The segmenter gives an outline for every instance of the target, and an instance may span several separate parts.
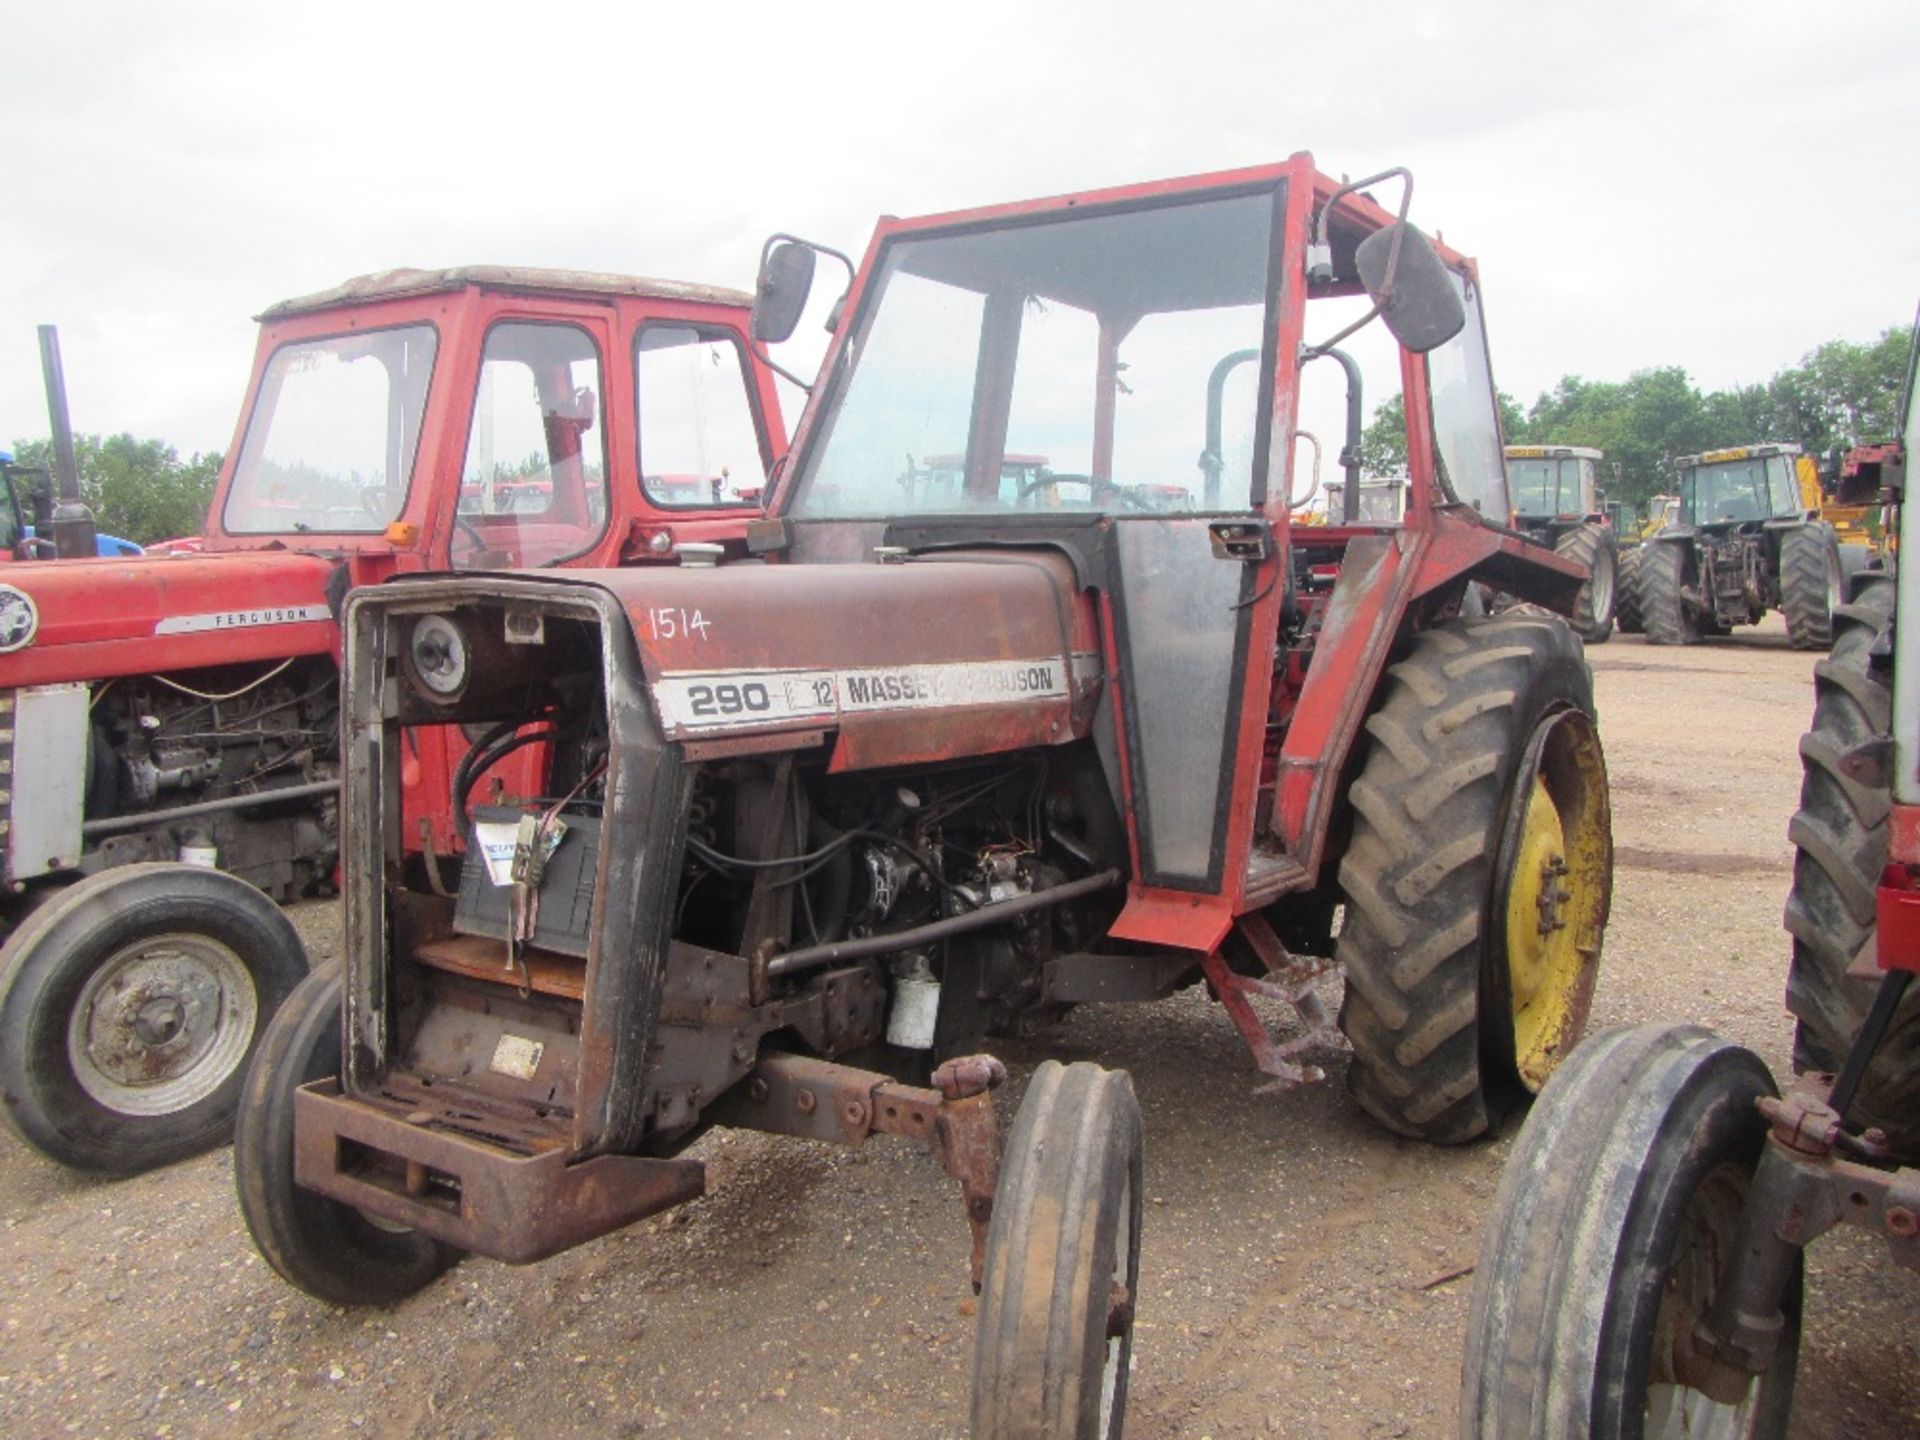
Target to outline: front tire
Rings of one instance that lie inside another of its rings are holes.
[[[1487,1131],[1507,1106],[1538,1089],[1584,1030],[1610,901],[1612,846],[1604,760],[1593,717],[1591,677],[1576,640],[1561,620],[1508,615],[1477,623],[1452,622],[1421,634],[1407,658],[1389,669],[1385,699],[1366,723],[1371,746],[1350,792],[1354,833],[1338,875],[1348,909],[1336,951],[1348,979],[1339,1021],[1354,1049],[1348,1084],[1364,1108],[1395,1132],[1443,1143],[1462,1143]]]
[[[418,1291],[458,1260],[460,1251],[418,1233],[377,1225],[352,1207],[299,1187],[294,1177],[294,1093],[304,1084],[338,1074],[341,1058],[341,975],[335,966],[308,976],[268,1028],[247,1076],[235,1127],[234,1172],[240,1210],[258,1251],[282,1278],[320,1300],[343,1306],[392,1304]]]
[[[1891,775],[1872,773],[1878,746],[1891,731],[1891,674],[1873,661],[1872,649],[1893,624],[1896,587],[1889,577],[1867,577],[1856,602],[1835,611],[1833,652],[1814,666],[1816,700],[1811,726],[1800,742],[1803,777],[1799,806],[1787,831],[1797,854],[1783,922],[1793,939],[1786,1004],[1796,1019],[1795,1070],[1838,1071],[1870,1007],[1877,984],[1847,974],[1856,956],[1872,953],[1877,935],[1876,889],[1888,854]],[[1909,991],[1879,1047],[1855,1097],[1849,1116],[1864,1125],[1881,1127],[1903,1157],[1920,1155],[1920,992]]]
[[[227,1140],[246,1068],[267,1022],[308,971],[304,947],[286,916],[253,886],[222,872],[178,863],[125,865],[79,881],[27,917],[0,952],[0,1087],[9,1121],[29,1143],[59,1163],[104,1174],[129,1175],[191,1156]]]
[[[1556,1440],[1569,1436],[1669,1440],[1706,1435],[1776,1440],[1786,1432],[1798,1347],[1801,1280],[1797,1265],[1783,1300],[1785,1328],[1772,1364],[1737,1406],[1720,1405],[1681,1382],[1675,1357],[1712,1300],[1766,1136],[1754,1100],[1776,1092],[1765,1067],[1755,1055],[1694,1026],[1644,1025],[1591,1037],[1542,1095],[1508,1159],[1476,1268],[1463,1366],[1460,1434],[1473,1440]]]
[[[1780,598],[1791,645],[1796,649],[1827,650],[1833,642],[1833,613],[1844,602],[1845,580],[1835,533],[1826,524],[1807,524],[1782,532],[1780,544]]]
[[[1115,1440],[1122,1434],[1138,1277],[1143,1188],[1141,1117],[1128,1075],[1089,1064],[1047,1061],[1036,1069],[1007,1145],[989,1229],[976,1344],[972,1423],[975,1440]]]
[[[1615,621],[1618,572],[1618,550],[1613,531],[1605,525],[1586,523],[1573,528],[1563,535],[1555,547],[1558,554],[1588,568],[1591,576],[1578,593],[1569,623],[1586,644],[1603,644],[1611,635]]]

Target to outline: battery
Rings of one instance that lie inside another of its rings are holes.
[[[539,906],[531,944],[536,948],[582,958],[588,955],[590,918],[596,876],[601,823],[597,816],[563,810],[566,833],[546,864],[539,890]],[[481,842],[469,843],[464,859],[453,927],[457,932],[505,941],[509,932],[513,885],[492,882]],[[514,828],[528,811],[512,807],[480,806],[473,811],[475,822]]]

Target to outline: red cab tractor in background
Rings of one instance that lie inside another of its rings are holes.
[[[761,486],[786,442],[770,373],[751,356],[744,293],[615,275],[484,267],[374,274],[264,312],[252,383],[203,531],[192,553],[121,561],[79,559],[0,567],[0,930],[12,931],[0,963],[0,1084],[9,1120],[47,1155],[86,1168],[127,1172],[193,1151],[227,1133],[243,1066],[270,1014],[307,970],[294,932],[263,895],[288,900],[332,883],[338,854],[340,613],[348,589],[408,572],[658,564],[689,543],[744,555],[746,523],[761,507],[723,488]],[[466,842],[453,794],[499,799],[537,794],[539,766],[531,748],[447,726],[412,732],[393,818],[411,852],[456,856]]]
[[[1308,982],[1333,954],[1344,963],[1353,1091],[1384,1125],[1441,1143],[1472,1139],[1540,1084],[1582,1033],[1609,906],[1611,845],[1604,764],[1580,642],[1555,614],[1462,620],[1461,600],[1476,581],[1566,612],[1586,572],[1512,530],[1475,266],[1407,225],[1405,171],[1342,185],[1301,154],[1277,165],[882,224],[857,271],[792,452],[747,549],[672,568],[424,577],[358,590],[347,608],[344,967],[309,979],[268,1028],[235,1128],[241,1205],[263,1256],[292,1283],[333,1301],[394,1301],[470,1250],[517,1263],[552,1255],[700,1192],[704,1168],[681,1152],[711,1122],[857,1145],[877,1131],[926,1141],[965,1190],[981,1293],[975,1433],[1116,1436],[1122,1424],[1142,1207],[1139,1117],[1124,1079],[1087,1064],[1041,1067],[1001,1166],[981,1042],[1043,1025],[1080,1001],[1150,1000],[1204,979],[1275,1082],[1318,1074],[1265,1029],[1251,996],[1291,999],[1321,1045],[1335,1038]],[[411,862],[401,787],[420,734],[453,726],[545,735],[540,800],[474,808],[466,865]],[[1358,431],[1358,416],[1398,393],[1408,416],[1409,504],[1397,520],[1296,524],[1295,442]],[[816,252],[782,237],[764,255],[754,330],[769,342],[789,335],[810,289]],[[927,483],[928,456],[960,457],[948,481]],[[1362,192],[1400,180],[1397,216]]]

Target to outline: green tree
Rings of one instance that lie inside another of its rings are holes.
[[[1764,437],[1797,441],[1806,451],[1815,454],[1897,436],[1901,425],[1898,404],[1905,381],[1912,338],[1911,326],[1888,327],[1871,345],[1836,339],[1818,347],[1795,366],[1777,372],[1766,388],[1778,433]]]
[[[200,532],[223,456],[197,453],[183,460],[172,446],[156,439],[140,440],[124,432],[110,437],[76,435],[75,452],[83,497],[93,510],[98,529],[143,544]],[[15,447],[17,459],[24,466],[51,465],[51,443],[44,440],[22,442]]]
[[[1372,419],[1362,432],[1361,454],[1363,473],[1373,476],[1403,476],[1407,470],[1406,427],[1403,397],[1397,392],[1375,409]],[[1500,412],[1502,428],[1508,442],[1517,443],[1524,421],[1523,413],[1514,398],[1503,391],[1496,391],[1496,401]]]

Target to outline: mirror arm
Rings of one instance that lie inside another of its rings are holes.
[[[801,389],[805,394],[812,396],[813,385],[787,369],[771,358],[763,342],[749,338],[748,343],[749,349],[755,359],[765,365],[775,373]]]
[[[1357,181],[1344,183],[1331,194],[1317,216],[1307,258],[1309,279],[1322,283],[1334,279],[1329,234],[1331,213],[1339,200],[1369,186],[1397,177],[1403,181],[1403,195],[1396,219],[1400,225],[1405,226],[1410,209],[1413,178],[1407,167],[1395,167]],[[1387,270],[1387,283],[1383,290],[1383,299],[1391,294],[1392,281],[1398,258],[1398,233],[1396,235]]]

